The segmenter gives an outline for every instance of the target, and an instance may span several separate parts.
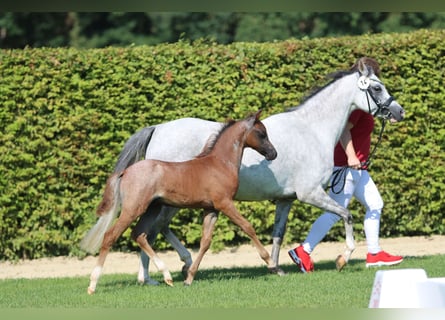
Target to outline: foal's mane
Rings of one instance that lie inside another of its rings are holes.
[[[236,123],[236,121],[229,118],[217,134],[212,135],[207,141],[200,154],[197,155],[196,158],[200,158],[208,155],[213,149],[216,143],[223,133],[225,131],[230,127]]]

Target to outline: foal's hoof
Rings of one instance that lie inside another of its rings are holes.
[[[173,284],[173,280],[171,279],[164,279],[164,281],[168,286],[173,287],[174,285]]]
[[[339,255],[336,260],[336,267],[337,271],[339,271],[340,272],[344,267],[347,263],[347,262],[343,255]]]
[[[95,290],[89,287],[88,286],[87,292],[89,295],[93,295],[95,292]]]
[[[184,286],[190,286],[192,283],[194,279],[194,277],[188,276],[184,281]]]
[[[278,276],[283,276],[287,274],[279,267],[271,267],[273,268],[268,268],[269,272],[275,274],[280,275]]]

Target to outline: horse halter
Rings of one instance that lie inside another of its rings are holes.
[[[383,85],[381,81],[377,80],[361,75],[358,81],[358,87],[366,93],[368,108],[370,114],[375,117],[377,115],[382,118],[382,124],[380,132],[378,138],[377,142],[372,150],[369,155],[367,160],[361,163],[361,170],[368,170],[371,163],[371,159],[374,155],[381,141],[387,120],[391,118],[391,113],[389,109],[389,106],[394,99],[391,95],[387,100],[382,103],[374,97],[370,88],[371,81],[377,82]],[[331,185],[327,187],[330,188],[334,194],[339,194],[344,188],[346,181],[346,173],[349,166],[345,166],[333,171]],[[370,96],[374,102],[378,107],[376,111],[372,114],[369,98]],[[339,190],[333,189],[338,186],[340,185]]]
[[[371,87],[371,81],[376,82],[382,85],[384,84],[380,81],[361,75],[358,81],[358,87],[363,91],[365,91],[366,95],[369,113],[373,115],[374,117],[377,116],[387,120],[391,118],[391,113],[389,107],[392,102],[395,98],[393,96],[389,96],[387,100],[382,103],[381,101],[375,98],[372,92]],[[377,106],[377,110],[372,114],[369,98],[370,97]]]
[[[370,153],[367,160],[362,164],[362,168],[368,168],[371,162],[370,160],[374,155],[381,141],[387,120],[391,118],[391,112],[389,108],[390,105],[394,99],[394,97],[390,95],[388,99],[382,103],[381,101],[376,99],[372,93],[370,82],[373,81],[378,83],[384,86],[382,82],[362,75],[358,81],[358,85],[361,90],[365,91],[367,99],[368,109],[370,114],[375,117],[376,115],[382,119],[382,124],[380,132],[378,138],[378,140],[373,149]],[[377,110],[373,113],[371,111],[369,96],[371,97],[374,102],[377,106]]]

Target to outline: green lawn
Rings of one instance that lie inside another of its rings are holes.
[[[400,268],[421,268],[426,270],[428,277],[445,277],[445,254],[425,257],[407,257],[400,266],[367,269],[363,260],[352,260],[346,268],[340,273],[335,270],[334,262],[321,262],[316,264],[316,272],[309,274],[297,273],[295,265],[283,265],[283,269],[289,273],[284,277],[268,274],[266,267],[200,270],[190,288],[183,286],[181,273],[173,273],[175,287],[169,287],[163,284],[157,287],[137,285],[135,274],[102,275],[95,295],[89,296],[86,292],[90,277],[46,279],[12,279],[0,281],[0,308],[152,308],[157,309],[224,308],[367,308],[376,270]],[[157,273],[152,276],[161,281],[161,274]]]

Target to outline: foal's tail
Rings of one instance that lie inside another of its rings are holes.
[[[114,172],[120,172],[124,170],[132,164],[144,158],[145,158],[146,149],[151,139],[152,135],[156,128],[156,126],[149,126],[151,127],[146,127],[137,132],[130,137],[125,144],[120,154],[117,162],[114,169]]]
[[[80,244],[82,249],[92,254],[96,253],[102,244],[103,239],[106,232],[111,226],[111,225],[117,216],[119,211],[121,202],[119,190],[121,173],[115,173],[108,178],[102,200],[99,205],[96,212],[99,218],[95,225],[82,240]]]

